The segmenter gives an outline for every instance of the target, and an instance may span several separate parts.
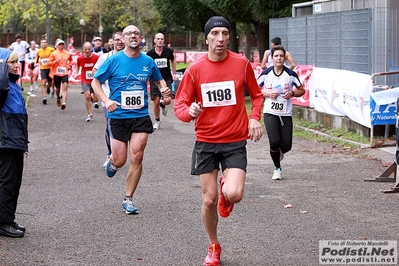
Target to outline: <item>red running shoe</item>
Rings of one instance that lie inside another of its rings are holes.
[[[218,210],[221,217],[225,218],[229,216],[233,209],[234,205],[234,204],[227,200],[222,192],[222,188],[225,182],[225,177],[222,175],[220,178],[220,191],[218,203]]]
[[[203,266],[220,266],[220,257],[222,249],[219,243],[215,244],[210,244],[208,249],[208,253],[203,263]]]

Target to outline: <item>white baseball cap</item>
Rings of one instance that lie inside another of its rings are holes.
[[[57,46],[62,43],[62,44],[66,44],[65,43],[63,40],[59,39],[57,39],[56,43],[56,47]]]

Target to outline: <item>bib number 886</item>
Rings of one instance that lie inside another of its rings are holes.
[[[142,101],[141,97],[139,96],[133,96],[131,97],[126,97],[125,100],[125,105],[130,106],[141,105]]]

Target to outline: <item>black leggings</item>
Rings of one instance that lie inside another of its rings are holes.
[[[264,113],[264,121],[269,141],[270,149],[272,151],[277,151],[281,150],[284,154],[292,149],[292,143],[293,125],[291,116],[280,116]]]

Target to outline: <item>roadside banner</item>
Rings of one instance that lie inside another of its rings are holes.
[[[309,107],[313,107],[311,104],[310,97],[309,84],[309,80],[312,74],[313,70],[313,66],[311,65],[299,65],[294,69],[297,74],[299,78],[305,89],[305,93],[303,96],[299,97],[293,97],[291,102],[295,105],[305,106]]]
[[[310,100],[316,111],[338,116],[346,116],[350,119],[366,127],[371,128],[370,113],[370,94],[372,90],[372,86],[371,75],[343,70],[313,67],[313,72],[309,81],[310,95]]]

